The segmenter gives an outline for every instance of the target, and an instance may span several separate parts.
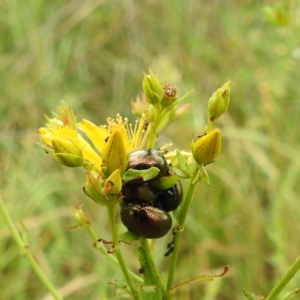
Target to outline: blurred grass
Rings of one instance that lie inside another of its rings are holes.
[[[187,149],[193,135],[200,134],[206,120],[206,101],[215,90],[231,77],[233,83],[230,110],[217,122],[224,134],[224,148],[218,163],[210,166],[211,186],[201,185],[192,206],[183,241],[176,279],[177,283],[199,275],[219,274],[225,264],[230,264],[230,271],[224,278],[185,287],[176,294],[176,299],[242,299],[242,288],[265,296],[300,252],[300,213],[298,180],[300,167],[299,146],[300,87],[299,82],[300,45],[299,40],[299,1],[270,1],[266,3],[252,0],[234,1],[154,1],[46,1],[37,0],[21,1],[9,0],[1,2],[0,51],[1,93],[0,116],[0,173],[1,195],[12,217],[28,241],[31,251],[56,286],[63,289],[67,299],[113,299],[113,288],[108,281],[124,278],[92,246],[92,242],[82,229],[66,229],[73,222],[69,211],[82,202],[99,237],[110,240],[106,212],[84,196],[81,190],[84,181],[82,171],[60,167],[36,145],[38,128],[44,124],[44,114],[50,115],[63,100],[74,107],[75,112],[99,124],[119,112],[123,115],[130,115],[129,101],[141,92],[142,73],[150,65],[163,81],[175,84],[182,94],[195,89],[189,100],[195,104],[190,115],[167,128],[160,141],[172,141],[178,148]],[[19,254],[16,246],[1,220],[0,237],[1,299],[49,299],[39,281]],[[265,15],[266,4],[283,6],[290,19],[285,23],[275,22],[281,15]],[[157,241],[157,264],[165,271],[169,260],[163,257],[166,243],[171,239],[167,237]],[[134,255],[134,246],[124,246],[127,259],[137,272],[139,267]],[[291,282],[287,290],[299,287],[300,273]]]

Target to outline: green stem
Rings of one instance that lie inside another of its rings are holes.
[[[55,300],[61,300],[63,299],[58,293],[45,274],[31,254],[28,249],[29,249],[28,245],[24,243],[9,215],[1,198],[0,199],[0,214],[1,212],[3,218],[6,225],[9,229],[12,235],[12,236],[17,244],[21,253],[24,257],[29,263],[31,267],[34,271],[43,284]]]
[[[206,129],[206,133],[207,133],[211,132],[213,124],[214,123],[210,120],[209,119],[207,125],[205,129]]]
[[[172,253],[171,259],[169,267],[168,278],[167,286],[166,290],[169,295],[173,284],[174,277],[179,251],[179,246],[180,244],[185,222],[191,202],[198,182],[193,183],[194,179],[195,178],[191,178],[188,183],[186,191],[184,198],[183,205],[180,212],[178,219],[178,225],[180,229],[176,232],[174,240],[174,249]]]
[[[98,241],[98,238],[90,225],[86,226],[84,226],[88,233],[91,237],[96,245],[96,248],[103,254],[111,261],[115,264],[115,265],[120,266],[118,261],[115,256],[113,256],[107,252],[107,250],[103,243]],[[143,279],[137,275],[133,272],[129,270],[129,274],[131,277],[133,279],[140,283],[143,283]]]
[[[154,120],[151,124],[150,133],[149,131],[149,136],[147,144],[147,148],[150,149],[152,149],[154,147],[156,136],[157,129],[158,123]]]
[[[142,252],[140,248],[139,251],[139,259],[143,270],[145,285],[154,285],[156,286],[156,290],[155,294],[149,295],[149,299],[153,299],[154,296],[156,300],[157,299],[161,299],[168,300],[170,299],[168,294],[167,294],[156,269],[155,266],[149,245],[148,241],[146,238],[140,237],[140,242],[142,250]]]
[[[283,289],[294,276],[300,268],[300,255],[293,263],[285,275],[276,285],[265,299],[266,300],[275,300],[276,298],[280,293]]]
[[[134,285],[128,269],[126,264],[119,246],[119,242],[117,226],[115,218],[116,218],[116,211],[117,205],[113,204],[115,205],[107,206],[110,225],[111,226],[112,236],[114,248],[114,252],[122,271],[124,275],[128,285],[131,291],[133,298],[137,300],[141,300],[139,292]]]

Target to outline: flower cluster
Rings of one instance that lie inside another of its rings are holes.
[[[86,183],[84,188],[84,192],[99,204],[107,204],[108,199],[107,195],[113,195],[110,199],[114,198],[119,201],[122,184],[121,176],[123,175],[127,167],[128,161],[128,153],[144,147],[146,142],[148,133],[147,125],[147,115],[143,114],[139,122],[132,126],[127,119],[117,115],[115,119],[107,118],[107,125],[98,126],[87,120],[78,123],[72,109],[63,103],[62,107],[59,109],[59,113],[54,115],[53,119],[47,118],[46,126],[39,129],[40,138],[44,144],[42,146],[46,152],[51,154],[57,162],[68,167],[82,167],[87,169],[86,176]],[[90,142],[83,138],[81,132],[87,136]]]
[[[126,183],[133,179],[142,177],[146,180],[152,179],[154,167],[146,170],[136,170],[132,167],[128,167],[130,154],[137,150],[144,149],[153,149],[157,133],[164,127],[184,113],[188,112],[189,106],[181,106],[177,105],[186,97],[178,98],[177,88],[170,84],[162,84],[157,76],[150,70],[150,74],[145,74],[143,80],[143,87],[145,95],[145,100],[138,99],[132,103],[133,112],[141,118],[133,125],[125,118],[118,114],[115,118],[108,118],[105,125],[97,125],[85,119],[79,123],[72,109],[63,103],[58,112],[53,118],[47,118],[46,126],[39,129],[40,138],[43,143],[42,146],[47,153],[51,154],[58,163],[68,167],[82,167],[86,170],[86,182],[83,189],[85,193],[99,204],[103,204],[107,206],[121,202],[123,198],[122,189]],[[217,158],[221,151],[221,132],[217,129],[211,131],[213,122],[227,110],[230,94],[230,82],[227,82],[213,94],[208,104],[208,122],[204,134],[197,140],[191,142],[191,152],[169,151],[167,158],[172,165],[174,177],[191,178],[199,168],[212,162]]]

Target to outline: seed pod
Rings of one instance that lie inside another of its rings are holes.
[[[154,206],[159,208],[167,212],[172,211],[173,211],[178,208],[181,203],[182,197],[183,196],[181,184],[179,180],[174,186],[166,190],[163,190],[156,192],[156,200],[154,204]]]
[[[160,178],[166,174],[167,170],[167,164],[166,160],[163,155],[159,151],[151,149],[142,149],[131,152],[129,158],[128,169],[142,170],[146,170],[152,167],[156,167],[160,170],[159,174],[151,180],[155,180]],[[140,180],[142,179],[136,179],[138,180],[133,180],[135,183],[140,182],[144,182]]]
[[[172,220],[170,216],[167,212],[162,211],[161,209],[150,206],[143,206],[132,204],[124,203],[121,210],[121,219],[123,224],[127,227],[128,231],[146,238],[152,239],[159,238],[167,234],[170,229],[172,225]]]

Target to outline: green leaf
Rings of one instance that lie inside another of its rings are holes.
[[[294,298],[300,291],[300,288],[297,288],[285,294],[283,298],[281,299],[284,300],[290,300]]]
[[[172,169],[172,170],[174,173],[175,174],[179,177],[183,179],[188,179],[191,177],[185,174],[187,173],[184,173],[181,169],[173,168]]]
[[[179,166],[181,171],[189,178],[191,177],[191,170],[184,155],[177,149],[176,152],[178,163]]]
[[[139,236],[135,234],[128,231],[124,233],[119,236],[119,240],[122,242],[126,243],[127,244],[131,244],[133,241],[138,240],[139,240]]]
[[[154,181],[149,183],[151,187],[155,190],[159,191],[162,190],[166,190],[172,187],[179,181],[179,177],[175,175],[169,175],[171,176],[166,176]]]
[[[129,169],[123,174],[122,179],[123,183],[126,183],[132,180],[140,178],[143,178],[144,181],[148,181],[152,179],[157,176],[160,171],[159,169],[155,167],[152,167],[146,170],[141,170]]]

